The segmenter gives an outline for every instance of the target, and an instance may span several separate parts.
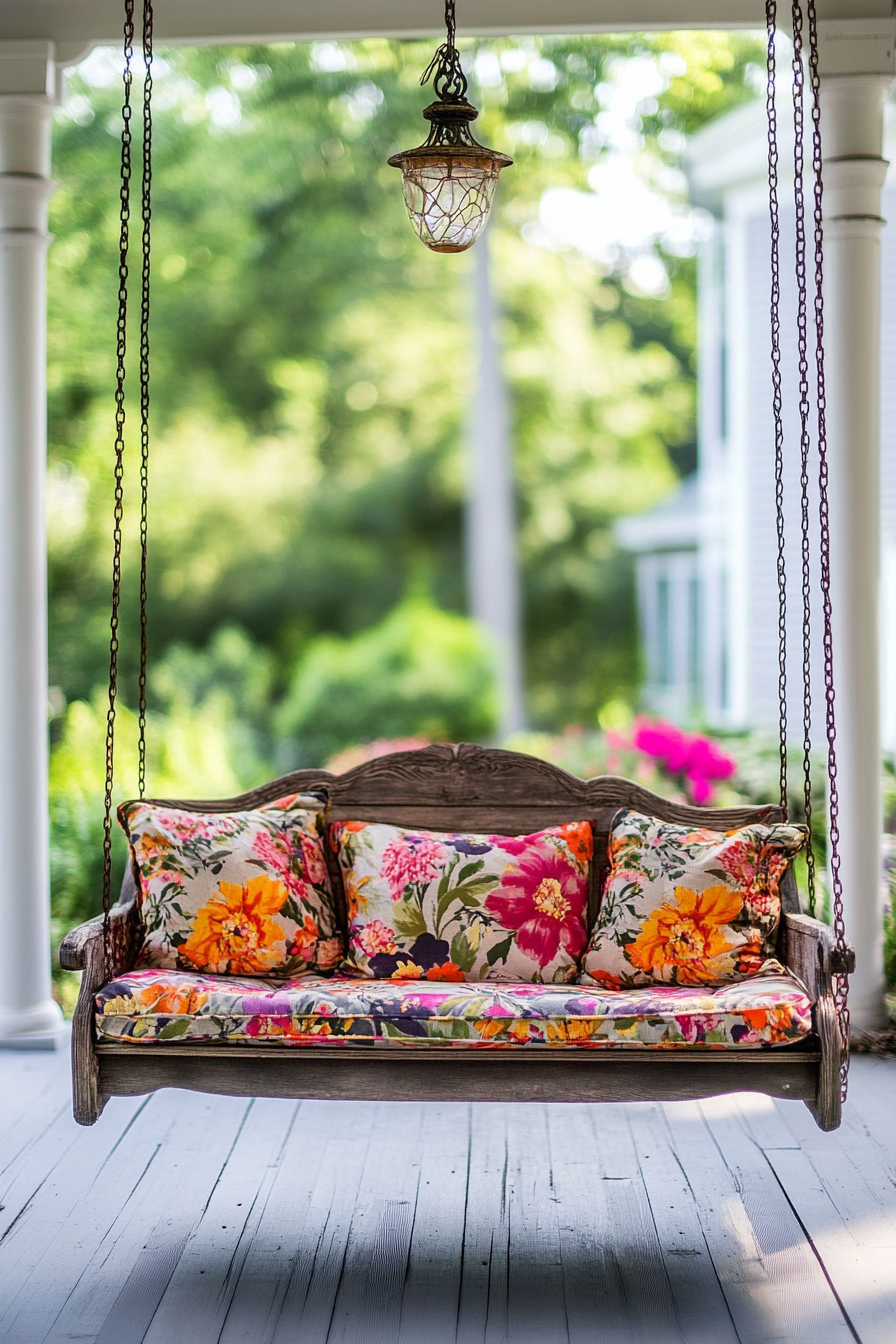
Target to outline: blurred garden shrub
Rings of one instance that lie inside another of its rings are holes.
[[[422,737],[431,741],[489,740],[497,722],[497,699],[493,655],[478,627],[470,619],[437,609],[428,599],[413,595],[394,608],[381,623],[350,638],[320,637],[309,644],[276,717],[280,759],[291,764],[321,765],[341,749],[379,738]]]

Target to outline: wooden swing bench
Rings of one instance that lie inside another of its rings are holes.
[[[813,1003],[813,1035],[793,1044],[752,1050],[627,1048],[530,1050],[520,1046],[488,1051],[431,1045],[423,1049],[360,1051],[325,1045],[305,1049],[270,1044],[179,1042],[97,1042],[95,996],[105,982],[133,970],[143,934],[134,874],[128,871],[107,928],[108,965],[104,965],[103,916],[99,916],[68,933],[59,953],[63,968],[84,971],[73,1026],[74,1114],[81,1124],[93,1124],[109,1097],[142,1095],[167,1086],[224,1095],[327,1099],[480,1101],[623,1101],[692,1099],[745,1090],[804,1101],[823,1130],[840,1124],[840,1036],[832,988],[832,975],[852,971],[852,956],[839,954],[828,926],[800,913],[796,884],[790,870],[783,883],[779,959],[805,986]],[[584,781],[534,757],[465,744],[436,746],[380,757],[339,776],[316,770],[298,771],[238,797],[214,802],[154,800],[186,810],[223,813],[260,807],[290,793],[324,792],[329,800],[328,820],[365,820],[432,829],[519,835],[557,824],[588,819],[593,826],[595,855],[588,922],[593,924],[607,870],[607,840],[614,813],[624,806],[660,819],[726,831],[756,822],[771,823],[782,820],[778,807],[708,809],[673,803],[625,779],[607,776]]]

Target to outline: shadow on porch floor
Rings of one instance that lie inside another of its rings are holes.
[[[0,1053],[0,1340],[5,1344],[219,1344],[586,1344],[758,1344],[762,1342],[894,1344],[896,1340],[896,1060],[854,1059],[850,1101],[841,1131],[822,1135],[801,1103],[773,1101],[748,1094],[706,1102],[599,1106],[250,1101],[168,1092],[146,1099],[112,1101],[96,1127],[82,1131],[70,1118],[66,1055]]]

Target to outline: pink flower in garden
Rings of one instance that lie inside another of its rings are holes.
[[[712,739],[700,734],[689,735],[670,722],[640,720],[635,730],[634,745],[639,751],[659,761],[670,775],[684,775],[689,784],[692,798],[700,806],[711,800],[713,781],[730,778],[737,768],[734,759],[726,755]]]
[[[484,907],[498,917],[506,928],[517,931],[516,945],[522,953],[541,966],[549,965],[562,947],[575,959],[586,944],[585,911],[587,896],[587,880],[561,857],[553,846],[544,845],[532,850],[521,859],[518,866],[506,870],[501,879],[501,890],[489,894]]]
[[[424,835],[407,834],[396,837],[384,850],[380,874],[388,882],[393,901],[399,900],[410,883],[427,883],[439,875],[445,852],[443,845]]]
[[[380,953],[393,954],[397,951],[394,931],[379,920],[373,920],[353,933],[353,942],[367,957],[372,957]]]

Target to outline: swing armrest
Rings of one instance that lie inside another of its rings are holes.
[[[831,993],[831,977],[836,974],[851,974],[855,967],[855,952],[848,943],[844,953],[837,948],[832,928],[820,921],[802,913],[785,912],[783,916],[783,958],[787,966],[806,986],[814,1001]]]
[[[114,976],[132,967],[137,948],[140,919],[132,873],[127,872],[119,901],[111,908],[109,914],[109,935],[110,973]],[[59,947],[59,963],[65,970],[84,970],[91,964],[102,966],[104,946],[103,933],[103,916],[99,915],[69,931]]]

